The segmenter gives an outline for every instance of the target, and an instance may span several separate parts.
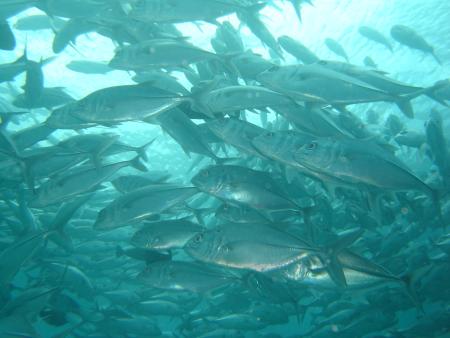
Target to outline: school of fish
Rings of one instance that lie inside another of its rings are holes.
[[[322,59],[293,35],[278,35],[268,29],[262,10],[293,11],[302,25],[302,9],[324,0],[1,0],[0,5],[0,54],[18,51],[23,54],[14,61],[0,63],[0,307],[0,338],[15,337],[212,337],[450,337],[450,173],[449,134],[445,127],[450,105],[450,79],[438,78],[427,86],[401,82],[380,68],[369,55],[358,65],[337,39],[322,37],[324,47],[336,56],[335,60]],[[105,63],[81,58],[69,62],[65,67],[86,77],[120,71],[134,83],[103,87],[83,97],[73,97],[65,87],[45,87],[46,68],[68,50],[77,50],[77,37],[95,32],[115,44],[114,56]],[[366,44],[377,44],[393,56],[399,47],[422,55],[444,71],[448,61],[414,28],[393,22],[386,35],[366,24],[353,33]],[[53,31],[53,57],[32,60],[28,55],[32,40],[23,45],[16,39],[17,31]],[[156,147],[164,147],[164,140],[174,142],[183,151],[166,155],[167,163],[186,163],[186,173],[154,169]],[[209,49],[199,46],[180,28],[187,23],[216,30]],[[418,117],[413,100],[419,97],[429,103],[429,118],[416,129],[406,125]],[[149,130],[145,138],[133,142],[133,129],[124,134],[122,127],[134,122]],[[265,56],[251,50],[244,28],[251,32],[251,43],[265,49]],[[164,132],[163,137],[151,133],[156,127]],[[37,14],[17,17],[32,8]]]

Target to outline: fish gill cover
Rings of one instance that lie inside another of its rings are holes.
[[[450,202],[449,112],[450,3],[446,1],[300,0],[1,0],[0,11],[0,337],[448,337],[450,292]]]

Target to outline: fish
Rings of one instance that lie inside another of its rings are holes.
[[[144,261],[146,264],[150,264],[154,262],[161,261],[171,260],[171,255],[169,254],[161,253],[155,250],[138,248],[122,248],[121,246],[117,246],[116,251],[116,256],[119,257],[125,256],[129,257],[133,259],[140,260]]]
[[[111,181],[113,185],[119,192],[123,193],[127,193],[149,185],[165,183],[167,179],[170,179],[170,174],[166,172],[149,171],[145,176],[131,175],[124,175],[117,178]]]
[[[95,24],[78,18],[66,21],[62,28],[58,31],[53,40],[52,49],[54,53],[61,53],[67,46],[75,44],[78,36],[91,32],[95,30],[96,26]]]
[[[335,40],[330,38],[326,38],[325,40],[325,44],[327,48],[337,55],[342,57],[348,62],[349,62],[349,58],[348,58],[347,54],[341,44]]]
[[[141,164],[138,157],[129,161],[124,161],[102,166],[98,168],[90,166],[90,165],[74,168],[54,180],[51,180],[40,186],[36,192],[36,196],[30,204],[35,207],[43,207],[64,201],[68,199],[90,191],[98,185],[112,176],[119,170],[125,167],[130,166],[142,171],[147,171],[146,167]]]
[[[433,67],[445,46],[445,4],[410,2],[409,7],[394,3],[388,8],[360,1],[332,3],[295,0],[1,0],[0,5],[0,150],[0,337],[291,337],[373,337],[377,336],[446,337],[448,325],[449,225],[450,219],[447,118],[450,94],[445,64]],[[418,63],[411,54],[398,54],[402,46],[422,51],[424,58]],[[428,29],[426,36],[419,32],[418,22]]]
[[[262,87],[254,86],[226,86],[228,87],[210,90],[200,91],[194,93],[192,108],[201,112],[209,116],[214,116],[215,113],[224,113],[238,111],[248,109],[257,109],[269,107],[274,107],[286,105],[293,102],[290,98],[278,93]]]
[[[213,60],[221,63],[225,62],[218,55],[196,47],[183,40],[167,39],[154,39],[121,48],[117,50],[113,58],[109,63],[110,68],[121,70],[146,70],[153,67],[185,67],[199,62]],[[170,54],[171,58],[166,57]]]
[[[404,146],[416,148],[418,149],[422,147],[422,145],[426,143],[426,138],[424,134],[417,132],[409,130],[402,130],[401,132],[397,134],[394,138],[396,142],[400,145],[404,145]]]
[[[245,51],[247,52],[231,56],[230,62],[237,68],[238,72],[243,78],[245,80],[256,80],[257,75],[273,67],[274,63],[261,57],[261,56],[250,51]]]
[[[206,123],[207,128],[217,137],[224,142],[233,146],[247,154],[252,155],[259,156],[259,154],[253,146],[251,142],[253,138],[265,132],[265,130],[253,124],[238,119],[226,118],[218,119],[211,120]]]
[[[25,51],[22,56],[18,57],[14,62],[8,63],[4,63],[0,64],[0,83],[6,82],[13,81],[15,77],[22,73],[26,72],[28,63],[28,59],[27,56],[26,51]]]
[[[288,0],[291,4],[295,12],[300,23],[302,22],[301,9],[302,5],[305,4],[313,5],[313,4],[312,0]]]
[[[450,101],[450,82],[447,78],[447,80],[442,80],[438,81],[432,86],[428,89],[426,95],[437,101],[443,105],[445,106],[447,105],[446,101]]]
[[[425,126],[426,136],[426,141],[430,149],[430,155],[437,166],[442,177],[445,183],[448,184],[448,180],[449,156],[448,147],[445,135],[444,135],[442,119],[438,111],[432,110],[430,114],[430,119],[426,122]]]
[[[32,146],[40,141],[44,140],[52,134],[56,130],[50,127],[44,123],[41,123],[22,129],[10,136],[12,140],[18,149],[23,150]]]
[[[425,53],[431,54],[438,64],[442,66],[442,63],[435,53],[433,47],[420,35],[416,31],[409,27],[404,25],[394,25],[391,29],[390,33],[393,39],[394,39],[401,44],[413,49],[421,50]]]
[[[184,249],[187,254],[200,261],[230,267],[241,269],[247,269],[260,272],[270,271],[279,269],[301,258],[309,252],[315,250],[310,245],[286,233],[280,231],[268,225],[250,224],[227,224],[205,231],[196,235],[187,242]],[[254,237],[255,230],[259,234],[257,238]]]
[[[67,67],[67,68],[75,72],[86,74],[106,74],[112,71],[112,70],[106,63],[84,60],[73,60],[65,66]]]
[[[165,187],[164,185],[160,187],[151,186],[142,188],[123,195],[112,202],[100,211],[94,224],[94,229],[102,230],[105,229],[111,229],[127,225],[131,222],[135,222],[163,212],[183,202],[194,195],[198,192],[197,188],[183,187]]]
[[[370,40],[383,45],[384,46],[392,52],[393,52],[393,48],[392,45],[386,37],[381,33],[377,30],[369,26],[367,26],[363,25],[358,28],[358,31],[361,35]]]
[[[54,17],[52,18],[46,15],[31,15],[29,16],[23,17],[17,20],[18,21],[14,24],[14,28],[18,30],[29,31],[46,30],[50,30],[54,28],[57,30],[61,29],[65,22],[66,21],[58,17]]]
[[[210,146],[203,138],[197,125],[188,118],[184,112],[180,109],[175,108],[158,117],[155,118],[155,122],[159,124],[163,130],[173,138],[181,147],[188,156],[192,153],[203,155],[215,160],[220,160],[213,151]]]
[[[45,238],[49,233],[45,231],[41,231],[39,232],[33,233],[13,243],[1,252],[0,257],[0,264],[2,272],[0,279],[0,284],[4,289],[13,279],[26,262],[31,259],[38,249],[44,245]]]
[[[320,139],[319,138],[304,145],[296,151],[294,156],[296,160],[310,169],[336,177],[341,180],[354,183],[363,183],[375,187],[388,190],[402,191],[415,190],[421,191],[430,196],[434,195],[433,189],[425,183],[413,173],[394,155],[370,141],[354,140],[336,140],[324,138]]]
[[[258,75],[258,81],[272,89],[288,96],[297,101],[312,102],[316,103],[329,104],[339,107],[343,105],[381,101],[394,102],[406,116],[413,117],[413,112],[409,102],[413,98],[423,93],[417,92],[412,93],[412,97],[407,96],[403,97],[398,94],[388,92],[362,80],[333,69],[328,69],[329,62],[321,62],[316,64],[297,66],[292,66],[274,67]]]
[[[230,284],[239,282],[240,279],[231,274],[196,263],[190,262],[170,261],[168,262],[156,262],[148,265],[146,269],[139,274],[138,279],[142,280],[145,284],[153,287],[168,290],[185,290],[197,293],[204,293],[214,289],[224,287]]]
[[[366,56],[363,61],[364,65],[368,67],[376,69],[377,67],[378,69],[378,65],[375,62],[370,56]]]
[[[186,99],[165,91],[148,86],[148,84],[140,84],[138,85],[118,86],[101,89],[92,93],[80,100],[69,104],[61,109],[69,109],[70,116],[83,122],[87,123],[102,124],[107,124],[144,119],[157,116],[187,100]]]
[[[219,39],[225,45],[225,49],[221,52],[215,51],[222,54],[224,52],[228,53],[228,51],[233,52],[244,52],[245,48],[241,37],[240,37],[239,33],[233,26],[229,21],[225,21],[220,25],[216,31],[216,39]]]
[[[14,50],[16,46],[16,42],[15,37],[9,26],[9,24],[5,21],[0,21],[0,49],[9,51]]]
[[[283,187],[267,173],[243,167],[231,165],[216,165],[204,168],[191,179],[192,184],[200,190],[236,206],[247,206],[257,210],[299,210],[300,206],[290,198],[282,188]]]
[[[305,46],[298,41],[288,36],[282,36],[278,38],[278,42],[282,47],[287,52],[292,55],[305,64],[310,64],[318,62],[320,59],[312,52]]]
[[[264,44],[279,57],[283,59],[282,51],[276,40],[261,20],[259,14],[259,10],[263,8],[265,3],[260,3],[262,4],[257,4],[249,10],[245,11],[240,11],[236,13],[240,21],[249,27],[253,34],[255,34],[261,41]]]
[[[75,100],[71,95],[65,92],[64,88],[58,87],[43,87],[40,96],[36,97],[31,103],[26,98],[25,93],[17,96],[13,102],[16,107],[23,108],[31,109],[40,108],[46,108],[50,110],[63,106],[70,103],[73,103]]]

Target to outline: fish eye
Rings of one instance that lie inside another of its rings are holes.
[[[204,236],[203,233],[201,233],[197,234],[194,238],[194,242],[196,243],[200,243],[203,239]]]
[[[273,132],[268,132],[266,135],[271,138],[275,135],[274,134]]]
[[[312,142],[306,145],[306,150],[312,150],[316,149],[317,145],[317,143],[316,142]]]
[[[327,65],[327,61],[323,60],[321,60],[317,62],[319,63],[317,64],[322,65]]]
[[[209,176],[209,171],[208,170],[204,170],[202,173],[202,176],[207,177]]]

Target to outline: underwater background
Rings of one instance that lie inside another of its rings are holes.
[[[190,0],[143,1],[127,0],[35,0],[0,0],[0,24],[10,26],[16,45],[0,49],[0,275],[0,337],[450,337],[449,145],[450,59],[450,2],[435,0],[342,0],[280,1],[196,0],[191,3],[199,8],[225,6],[225,14],[191,21],[176,11],[179,3],[189,4]],[[119,50],[153,40],[156,50],[169,40],[182,49],[187,43],[202,51],[186,64],[183,50],[172,52],[180,57],[180,63],[167,65],[162,60],[137,68],[132,50],[120,64]],[[278,38],[288,36],[306,46],[320,60],[339,61],[335,67],[302,61],[288,52]],[[432,47],[431,52],[408,46],[393,37],[390,29],[397,24],[410,27]],[[245,70],[253,66],[233,61],[250,51],[267,62],[258,76],[246,78]],[[70,20],[80,27],[89,21],[90,29],[76,33],[55,53],[55,40]],[[244,45],[241,51],[231,50],[228,40],[216,32],[228,21]],[[43,88],[58,88],[70,96],[56,105],[43,103]],[[143,3],[152,11],[172,11],[179,19],[157,22],[145,19]],[[91,101],[82,99],[102,89],[120,86],[140,87],[137,93],[108,93]],[[185,88],[170,92],[172,84],[151,73],[139,86],[133,77],[151,70],[160,71]],[[252,14],[274,39],[275,47],[260,39],[251,28]],[[369,26],[383,35],[393,49],[366,37],[358,29]],[[239,86],[254,86],[246,96],[213,92]],[[24,28],[26,18],[46,15],[50,20],[45,29],[38,29],[36,21]],[[374,81],[379,75],[403,86],[401,94]],[[349,58],[339,56],[324,42],[331,38],[339,44]],[[301,119],[317,114],[318,120],[303,124],[294,117],[298,108],[306,112]],[[22,137],[26,147],[19,146],[20,131],[44,125],[43,135],[34,130]],[[53,160],[69,156],[68,162],[52,171]],[[413,115],[403,114],[402,104],[411,101]],[[74,61],[93,62],[72,70],[68,65]],[[310,151],[331,144],[329,149],[313,157]],[[287,65],[300,67],[298,72],[282,74]],[[136,34],[137,22],[148,24],[150,28]],[[164,120],[170,111],[181,111],[182,116]],[[213,47],[213,39],[222,40],[225,51]],[[263,78],[269,71],[280,72],[280,78]],[[82,15],[70,16],[71,8],[81,8]],[[290,114],[276,110],[292,104]],[[83,138],[90,134],[102,135],[105,139]],[[346,72],[343,63],[358,66]],[[319,82],[308,82],[312,73]],[[82,135],[71,143],[59,143]],[[147,116],[132,115],[143,110]]]

